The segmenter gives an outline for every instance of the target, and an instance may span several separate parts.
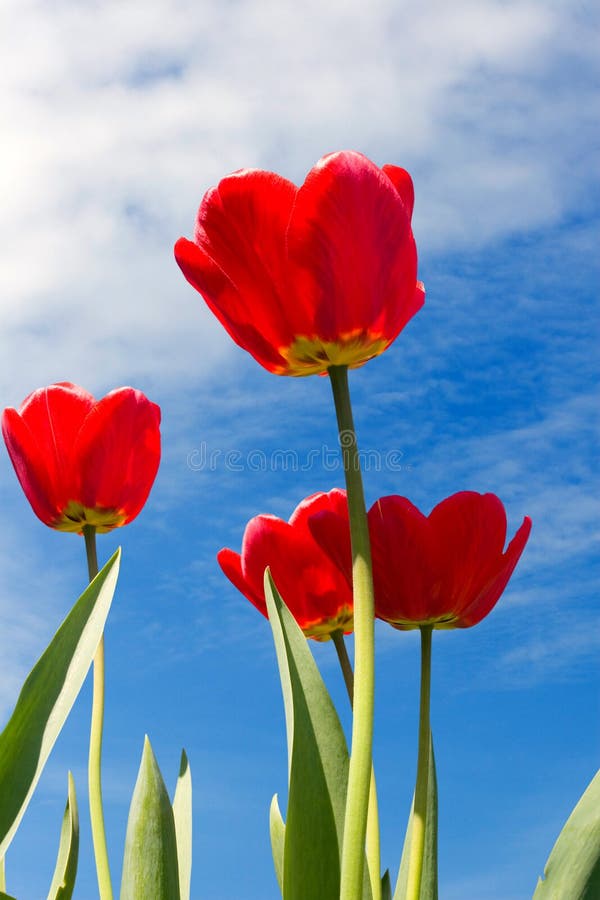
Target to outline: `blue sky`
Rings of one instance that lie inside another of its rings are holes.
[[[230,341],[180,274],[171,256],[174,239],[190,233],[203,190],[241,165],[271,168],[299,182],[321,154],[347,146],[410,169],[416,185],[415,230],[427,303],[387,353],[351,375],[359,443],[389,462],[365,473],[368,503],[387,493],[403,493],[426,511],[456,489],[494,490],[507,506],[511,534],[527,513],[535,525],[523,558],[498,608],[475,629],[434,635],[432,721],[438,747],[440,794],[440,894],[443,900],[518,900],[530,896],[557,832],[598,765],[598,368],[598,211],[595,19],[590,7],[574,2],[397,2],[305,4],[255,2],[57,3],[14,1],[0,39],[6,73],[0,98],[3,119],[0,401],[16,407],[30,390],[57,380],[74,380],[99,395],[125,383],[142,389],[163,408],[163,463],[151,498],[136,523],[98,541],[101,559],[123,543],[122,574],[107,630],[107,708],[104,781],[114,881],[118,885],[127,812],[146,731],[172,790],[182,745],[188,750],[194,781],[195,843],[193,896],[222,900],[276,897],[266,826],[271,794],[285,795],[286,759],[282,705],[268,625],[222,576],[214,556],[223,545],[239,549],[246,520],[262,511],[287,517],[304,495],[342,484],[342,472],[332,464],[336,435],[328,381],[271,377]],[[0,456],[0,715],[7,718],[25,675],[85,584],[83,541],[44,528],[29,511],[5,453]],[[376,754],[385,864],[396,872],[414,776],[418,650],[414,636],[378,626]],[[82,815],[81,900],[95,896],[84,778],[91,690],[85,686],[7,858],[8,888],[22,900],[45,895],[52,873],[69,768],[75,773]],[[346,703],[330,645],[313,647],[346,724]],[[275,451],[296,451],[297,471],[273,465]],[[214,467],[198,467],[203,451],[218,453]],[[242,459],[235,472],[224,462],[232,450]]]

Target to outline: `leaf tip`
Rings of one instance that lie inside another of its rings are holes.
[[[180,760],[179,775],[180,778],[186,775],[190,768],[188,758],[186,752],[184,748],[182,748]]]

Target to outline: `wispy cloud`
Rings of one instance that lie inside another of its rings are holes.
[[[13,517],[9,529],[6,515],[0,518],[3,536],[2,549],[0,556],[0,654],[2,676],[0,680],[0,722],[6,718],[14,706],[26,675],[42,652],[80,592],[86,587],[82,579],[77,583],[76,573],[66,562],[61,566],[59,552],[50,565],[44,552],[29,542],[25,529],[15,526],[17,517]]]
[[[600,618],[591,616],[589,621],[561,622],[560,630],[549,639],[546,635],[538,633],[526,638],[524,642],[501,655],[499,664],[519,686],[535,684],[541,682],[564,678],[566,671],[570,678],[582,679],[589,676],[590,665],[597,660],[600,647]]]
[[[451,9],[441,2],[397,4],[381,0],[367,8],[357,2],[328,4],[204,3],[201,14],[191,2],[128,3],[9,3],[1,48],[6,76],[0,101],[5,115],[2,220],[3,281],[1,299],[9,356],[0,384],[1,394],[15,403],[36,384],[70,376],[100,391],[116,380],[198,379],[234,353],[175,268],[170,247],[177,235],[191,232],[195,208],[204,190],[226,172],[244,165],[275,167],[298,181],[322,152],[346,145],[409,166],[417,181],[416,235],[437,249],[485,240],[559,219],[585,201],[592,176],[588,140],[595,127],[587,97],[595,65],[588,9],[568,5],[462,0]],[[17,362],[25,356],[29,361],[26,372]]]

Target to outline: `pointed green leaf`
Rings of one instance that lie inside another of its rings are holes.
[[[285,831],[285,825],[279,807],[277,793],[273,797],[270,808],[270,835],[273,861],[278,884],[281,892],[283,895],[283,882]]]
[[[382,900],[392,900],[392,895],[391,880],[389,870],[386,870],[382,878],[381,885],[381,892]]]
[[[313,897],[322,900],[339,900],[340,854],[342,841],[348,766],[348,754],[344,735],[336,712],[302,632],[282,600],[267,569],[265,576],[265,595],[276,648],[285,707],[288,738],[289,778],[289,794],[284,849],[283,894],[286,900],[305,900]]]
[[[173,812],[176,836],[180,894],[181,900],[189,900],[190,895],[192,860],[192,787],[191,772],[186,752],[182,750],[179,773],[173,803]]]
[[[6,893],[5,864],[5,858],[0,856],[0,900],[15,900],[15,898],[11,896]]]
[[[4,855],[16,831],[49,755],[85,679],[100,640],[112,599],[119,569],[120,549],[113,556],[80,597],[25,682],[10,720],[0,737],[0,858]]]
[[[423,869],[420,896],[420,900],[437,900],[438,896],[437,851],[437,818],[438,814],[437,781],[433,743],[430,743],[426,824]],[[405,900],[406,896],[413,813],[412,805],[405,837],[399,873],[393,900]]]
[[[0,900],[15,900],[15,898],[5,893],[6,889],[5,868],[5,861],[4,857],[0,857]]]
[[[78,861],[79,839],[79,820],[74,781],[71,772],[68,772],[68,797],[62,824],[58,856],[52,883],[48,895],[48,900],[70,900],[74,890]]]
[[[173,811],[165,785],[149,741],[146,735],[141,762],[130,808],[126,835],[120,900],[180,900],[176,837]]]
[[[550,854],[544,872],[543,881],[540,877],[532,900],[597,900],[600,896],[600,770],[595,776],[572,812],[561,832]]]

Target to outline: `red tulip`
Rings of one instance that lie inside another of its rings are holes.
[[[411,223],[414,195],[411,178],[405,170],[388,164],[380,169],[359,152],[344,151],[324,156],[309,173],[301,188],[275,173],[248,169],[235,172],[206,193],[199,210],[193,242],[182,238],[175,245],[175,257],[187,280],[197,289],[232,338],[270,372],[285,375],[323,374],[332,365],[358,367],[385,350],[424,303],[424,286],[416,280],[417,258]]]
[[[498,497],[490,493],[459,492],[440,502],[427,517],[403,496],[383,497],[373,505],[368,514],[373,560],[376,615],[399,629],[411,629],[427,623],[436,628],[468,627],[476,624],[490,612],[500,597],[521,555],[531,530],[531,521],[527,516],[504,552],[507,524],[504,507]]]
[[[345,492],[335,489],[327,493],[316,493],[302,501],[287,522],[271,515],[260,515],[250,520],[245,530],[241,555],[229,549],[222,549],[217,557],[223,571],[230,580],[264,616],[268,616],[263,585],[265,568],[269,565],[275,583],[285,602],[305,634],[318,640],[327,640],[335,630],[350,632],[353,626],[353,606],[351,582],[338,566],[317,544],[311,534],[311,522],[323,514],[332,515],[345,522],[349,540],[348,512]]]
[[[18,411],[11,408],[5,410],[2,419],[2,430],[8,451],[20,483],[36,515],[47,525],[61,531],[82,533],[84,525],[94,525],[98,532],[105,532],[129,522],[136,517],[145,503],[158,469],[160,458],[160,409],[139,391],[126,387],[115,390],[99,401],[81,387],[68,383],[60,383],[35,391],[27,397]]]

